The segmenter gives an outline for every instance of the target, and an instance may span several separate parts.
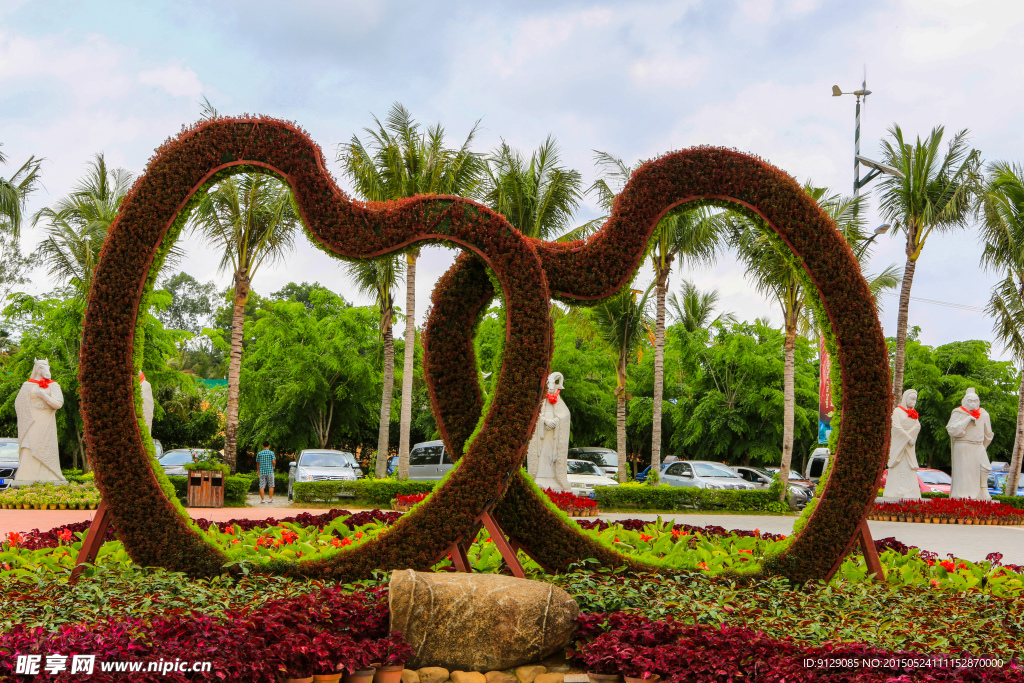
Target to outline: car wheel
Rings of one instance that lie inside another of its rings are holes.
[[[292,501],[293,499],[293,493],[292,489],[291,484],[289,484],[287,496],[287,500]]]

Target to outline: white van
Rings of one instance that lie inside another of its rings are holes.
[[[432,481],[441,480],[447,472],[451,470],[454,464],[447,452],[442,439],[414,444],[409,455],[409,480]]]
[[[828,464],[830,456],[829,448],[822,447],[814,450],[808,460],[805,469],[805,478],[815,485],[818,483]]]

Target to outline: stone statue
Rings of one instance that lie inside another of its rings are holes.
[[[973,387],[967,390],[960,407],[953,410],[946,428],[951,438],[952,460],[952,481],[950,497],[986,500],[991,500],[987,483],[988,477],[991,467],[986,449],[994,437],[989,414],[980,407],[980,400]]]
[[[152,438],[152,427],[154,412],[154,401],[152,387],[150,383],[146,380],[144,373],[140,371],[139,376],[141,391],[143,414],[144,422]]]
[[[56,412],[63,406],[64,400],[60,385],[52,380],[48,360],[37,359],[28,381],[23,384],[15,400],[15,407],[18,421],[19,465],[15,480],[19,482],[48,481],[66,481],[62,475],[59,460]]]
[[[887,465],[888,470],[883,498],[920,499],[920,487],[917,472],[919,465],[916,457],[915,446],[921,427],[915,407],[917,398],[917,391],[911,388],[903,393],[900,405],[892,411],[891,442]]]
[[[539,487],[556,491],[572,491],[567,478],[567,462],[570,422],[570,412],[560,396],[564,379],[562,373],[554,372],[549,375],[547,382],[547,392],[542,401],[536,427],[528,447],[527,470]]]

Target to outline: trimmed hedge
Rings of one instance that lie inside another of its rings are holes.
[[[369,503],[375,506],[387,508],[396,496],[433,492],[438,482],[434,481],[420,481],[384,479],[379,480],[369,479],[361,479],[356,481],[327,481],[295,482],[293,491],[294,503],[317,502],[332,502],[341,497]]]
[[[550,296],[576,302],[596,301],[614,294],[630,280],[662,215],[688,201],[737,206],[764,219],[804,265],[818,289],[836,339],[844,391],[842,430],[832,464],[835,471],[802,533],[770,568],[799,582],[825,577],[849,549],[873,499],[888,448],[890,395],[887,352],[873,301],[853,254],[828,217],[789,175],[755,158],[720,148],[699,147],[667,155],[640,166],[617,198],[606,226],[584,243],[547,243],[523,237],[501,216],[467,199],[430,195],[383,203],[350,202],[328,174],[321,150],[297,126],[265,117],[215,118],[186,129],[160,147],[123,201],[102,249],[85,315],[80,372],[86,439],[100,489],[128,553],[136,563],[206,576],[222,572],[228,558],[207,542],[163,490],[146,453],[136,375],[143,337],[136,333],[141,299],[151,289],[155,272],[205,186],[231,174],[255,170],[275,173],[288,181],[303,222],[323,250],[350,259],[392,254],[418,242],[444,240],[468,250],[438,283],[424,337],[424,369],[439,428],[453,456],[463,460],[430,497],[386,531],[323,560],[263,566],[263,570],[337,580],[368,578],[376,568],[429,568],[455,543],[465,539],[481,513],[493,508],[506,531],[545,565],[558,569],[588,557],[606,564],[642,566],[584,535],[519,471],[540,405],[552,349]],[[507,322],[502,368],[486,409],[474,378],[473,329],[496,291],[502,295]]]
[[[596,489],[596,499],[603,508],[629,508],[641,510],[681,510],[686,509],[743,511],[743,510],[786,513],[790,512],[789,505],[778,500],[778,494],[767,490],[713,490],[694,487],[650,486],[641,484],[600,487]]]

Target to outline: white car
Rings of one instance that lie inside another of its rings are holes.
[[[363,475],[355,456],[351,453],[333,450],[316,449],[302,450],[295,462],[290,463],[289,468],[288,489],[287,496],[290,501],[293,497],[294,482],[322,481],[354,481]]]
[[[569,459],[567,463],[567,477],[573,493],[578,496],[591,498],[595,498],[595,488],[605,486],[619,486],[618,482],[606,475],[601,468],[589,461]]]
[[[20,451],[17,438],[0,438],[0,490],[6,489],[10,486],[10,482],[15,478],[19,465]]]

